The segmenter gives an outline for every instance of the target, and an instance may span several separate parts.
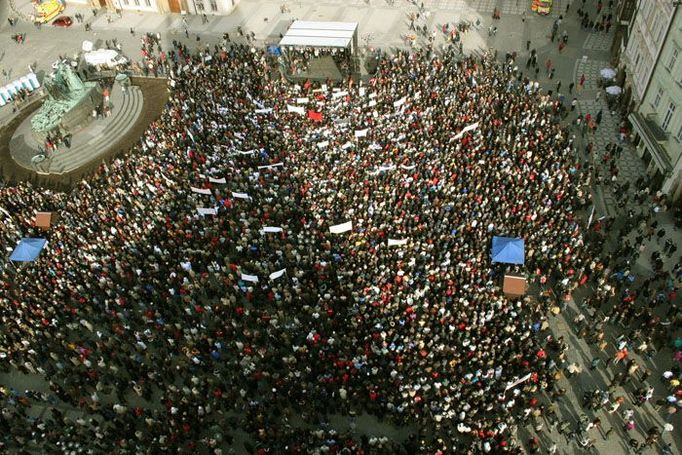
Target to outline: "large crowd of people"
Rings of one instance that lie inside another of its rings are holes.
[[[565,392],[557,385],[567,345],[546,332],[549,311],[586,281],[599,283],[598,302],[606,304],[615,264],[598,261],[586,243],[582,213],[589,203],[589,171],[575,153],[570,133],[558,126],[562,103],[519,74],[512,59],[501,64],[488,57],[464,58],[452,49],[438,56],[426,50],[385,55],[370,83],[288,84],[266,52],[236,43],[195,54],[178,42],[156,62],[168,76],[170,97],[161,117],[150,126],[138,145],[65,193],[38,190],[25,183],[0,189],[3,246],[10,251],[20,237],[47,237],[49,244],[35,263],[4,265],[0,291],[2,368],[45,377],[51,392],[3,390],[2,450],[38,449],[44,453],[418,453],[523,453],[516,431],[520,421]],[[555,291],[545,297],[507,298],[500,289],[503,274],[519,268],[490,261],[492,236],[520,237],[526,241],[525,268],[534,286]],[[329,416],[365,414],[406,430],[404,439],[358,436],[329,426]],[[54,211],[60,216],[46,233],[33,226],[36,211]],[[29,411],[35,406],[48,409],[37,417]]]

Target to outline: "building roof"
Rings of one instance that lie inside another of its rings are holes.
[[[280,42],[280,46],[322,47],[337,47],[344,48],[349,47],[356,32],[358,24],[354,22],[295,21],[289,28]]]

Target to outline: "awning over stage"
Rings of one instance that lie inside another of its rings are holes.
[[[354,38],[358,25],[357,23],[345,22],[305,21],[295,21],[289,28],[279,44],[281,46],[316,47],[328,47],[349,48],[354,42]]]

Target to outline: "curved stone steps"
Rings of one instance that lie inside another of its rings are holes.
[[[91,161],[96,160],[102,156],[102,152],[128,131],[132,127],[142,111],[144,103],[141,90],[135,86],[130,86],[125,96],[121,95],[121,106],[112,113],[112,118],[101,136],[94,140],[75,146],[70,149],[62,149],[52,158],[48,171],[53,174],[62,174],[76,169]],[[93,154],[92,149],[101,151]]]

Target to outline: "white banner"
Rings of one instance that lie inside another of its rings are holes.
[[[401,246],[407,244],[408,240],[409,239],[402,239],[398,240],[392,239],[388,239],[387,245],[388,247],[395,246]]]
[[[271,108],[262,108],[264,109],[259,109],[255,110],[255,113],[258,114],[268,114],[272,112],[274,110]]]
[[[258,169],[268,169],[273,168],[285,166],[283,162],[278,162],[280,163],[274,163],[276,164],[258,166]]]
[[[411,166],[406,165],[402,165],[400,166],[402,169],[409,170],[416,168],[416,165],[409,165]]]
[[[291,105],[287,105],[287,111],[297,113],[301,115],[305,115],[305,108],[303,107]]]
[[[383,166],[369,173],[369,174],[374,176],[377,175],[382,174],[380,173],[385,172],[390,171],[395,169],[395,166],[393,165],[389,165],[391,166]]]
[[[348,91],[339,91],[334,93],[333,92],[332,97],[335,99],[343,97],[348,95]]]
[[[241,273],[241,280],[246,281],[257,283],[259,281],[257,276],[253,275],[249,275],[247,274]]]
[[[338,234],[346,232],[352,230],[352,221],[349,221],[344,223],[332,226],[330,226],[330,232],[334,234]]]
[[[326,148],[329,144],[329,141],[324,141],[319,143],[318,142],[317,147],[320,149]]]
[[[286,270],[287,269],[281,269],[281,270],[274,272],[269,275],[269,279],[272,280],[279,278],[285,274]]]
[[[479,124],[480,123],[476,122],[466,127],[459,133],[455,136],[455,139],[458,139],[462,137],[467,132],[475,129],[478,128]]]
[[[198,214],[202,216],[209,215],[217,215],[217,208],[197,208],[197,210]]]
[[[251,149],[253,150],[246,151],[242,151],[236,150],[236,153],[243,155],[250,155],[255,153],[259,150],[255,149]]]
[[[305,104],[309,102],[309,99],[307,97],[303,97],[301,98],[297,98],[296,101],[297,104]]]
[[[250,199],[250,196],[246,193],[232,192],[232,197],[236,198],[245,199]]]
[[[284,230],[280,227],[266,226],[267,227],[263,227],[262,231],[266,233],[278,233],[283,231]]]
[[[206,195],[211,195],[211,190],[209,189],[202,189],[194,187],[190,187],[192,192]]]
[[[505,389],[505,391],[506,391],[528,380],[532,375],[532,373],[528,373],[528,374],[517,380],[513,382],[508,384]]]
[[[406,97],[404,97],[393,103],[394,107],[398,107],[402,105],[406,102]]]
[[[215,178],[209,177],[208,179],[210,183],[224,184],[226,183],[226,179],[224,178]]]
[[[593,206],[587,223],[587,226],[588,230],[589,228],[592,223],[595,211],[596,206]]]
[[[356,130],[355,133],[354,132],[356,138],[359,137],[363,137],[367,136],[369,129],[370,128],[367,128],[363,130]]]
[[[190,131],[188,130],[190,129],[185,128],[186,131],[188,135],[191,139],[194,144],[195,142],[195,141],[194,137]]]

